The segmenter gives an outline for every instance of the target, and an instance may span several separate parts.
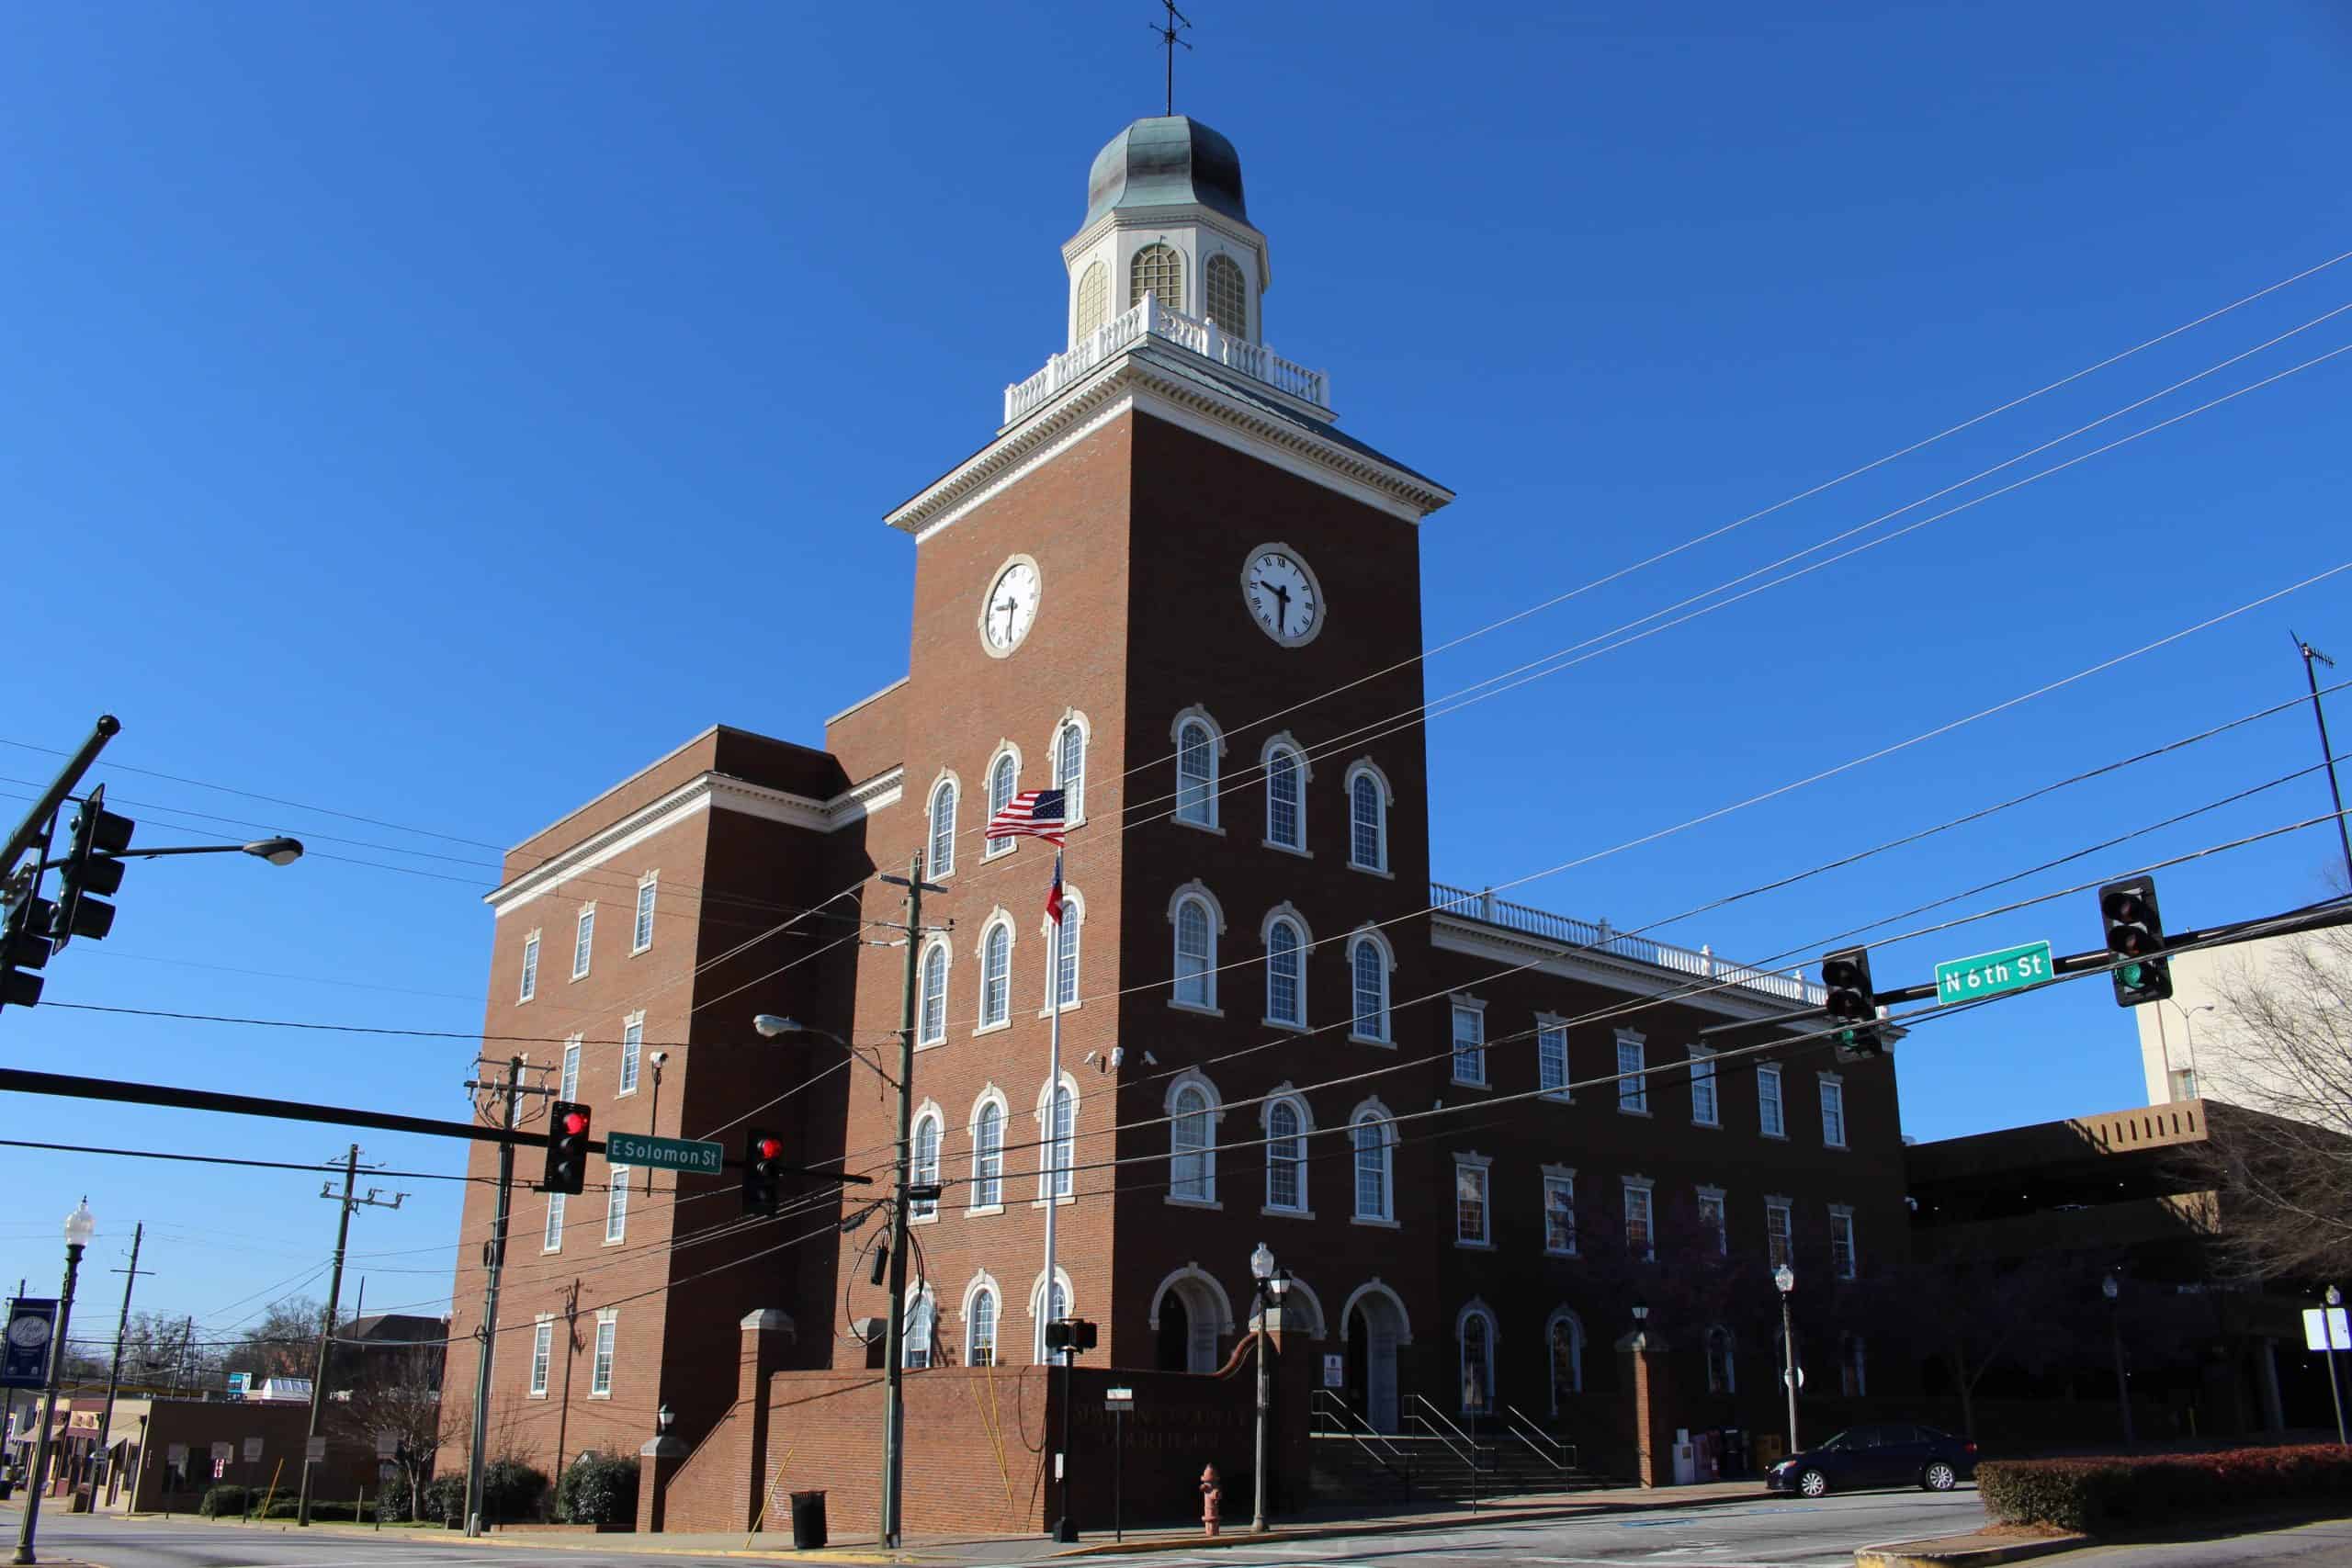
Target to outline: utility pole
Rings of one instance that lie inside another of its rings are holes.
[[[2304,665],[2312,706],[2327,770],[2344,862],[2347,893],[2352,893],[2352,827],[2348,827],[2344,814],[2344,801],[2327,731],[2315,677],[2314,661],[2335,668],[2335,661],[2290,631]]]
[[[918,987],[922,893],[947,891],[922,879],[923,858],[920,850],[913,855],[908,877],[884,875],[879,880],[906,887],[906,953],[903,976],[897,1125],[896,1180],[893,1199],[888,1271],[888,1303],[884,1424],[884,1456],[878,1544],[895,1551],[900,1543],[903,1475],[903,1382],[909,1243],[912,1080],[917,1034]]]
[[[338,1233],[332,1270],[329,1300],[325,1308],[310,1404],[305,1457],[302,1469],[297,1518],[298,1526],[306,1527],[310,1521],[316,1462],[311,1454],[320,1439],[323,1404],[339,1309],[339,1298],[351,1213],[356,1207],[373,1206],[398,1209],[406,1194],[398,1192],[389,1203],[380,1201],[378,1190],[371,1188],[364,1200],[353,1197],[359,1145],[352,1144],[347,1150],[345,1185],[339,1200]],[[331,1184],[322,1184],[322,1199],[335,1199]]]
[[[93,1506],[98,1506],[100,1490],[106,1485],[108,1467],[110,1420],[118,1391],[132,1292],[136,1278],[144,1272],[137,1267],[143,1234],[143,1221],[134,1227],[134,1239],[127,1269],[114,1270],[127,1276],[105,1399],[100,1418],[93,1478]]]
[[[513,1135],[520,1097],[526,1093],[546,1095],[554,1092],[543,1087],[526,1088],[519,1080],[526,1058],[518,1055],[509,1058],[504,1080],[471,1080],[465,1086],[471,1090],[493,1089],[503,1097],[503,1137],[499,1145],[499,1172],[493,1235],[483,1246],[486,1282],[483,1318],[476,1332],[480,1347],[467,1481],[465,1533],[474,1537],[482,1534],[483,1484],[492,1374],[494,1361],[498,1298],[510,1222],[514,1166]]]

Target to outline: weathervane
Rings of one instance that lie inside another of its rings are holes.
[[[1192,25],[1177,7],[1173,0],[1160,0],[1167,13],[1167,21],[1160,25],[1147,24],[1148,28],[1163,39],[1167,55],[1167,114],[1173,117],[1173,59],[1175,48],[1180,45],[1189,51],[1193,47],[1178,36],[1182,31],[1189,29]]]

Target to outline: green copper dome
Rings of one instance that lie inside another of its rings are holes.
[[[1149,118],[1136,120],[1108,142],[1094,161],[1089,177],[1088,208],[1081,230],[1114,210],[1199,205],[1248,223],[1239,161],[1233,145],[1221,134],[1183,116]]]

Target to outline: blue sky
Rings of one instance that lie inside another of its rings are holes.
[[[20,638],[0,739],[69,748],[104,708],[126,723],[99,776],[156,841],[291,830],[315,852],[294,869],[205,859],[135,867],[115,935],[52,965],[55,1000],[458,1032],[479,1028],[493,852],[714,720],[816,742],[823,716],[903,672],[910,547],[879,516],[989,435],[1001,391],[1060,345],[1061,265],[1094,150],[1160,99],[1148,5],[1076,3],[989,7],[119,6],[21,11],[0,74],[0,482]],[[2339,6],[1643,6],[1202,5],[1177,103],[1236,141],[1275,264],[1265,335],[1281,354],[1330,370],[1343,423],[1460,492],[1424,532],[1427,631],[1442,641],[1785,499],[2351,249],[2352,28]],[[1476,886],[1578,859],[1965,716],[2348,560],[2350,354],[1807,576],[1437,720],[1431,738],[1439,874]],[[1747,810],[1527,885],[1527,903],[1637,925],[2292,695],[2291,626],[2352,664],[2352,571],[2010,711]],[[2008,459],[2352,300],[2348,261],[1886,466],[1430,661],[1432,697],[1608,631]],[[334,1213],[305,1177],[0,1149],[0,1273],[54,1282],[56,1218],[88,1190],[109,1269],[134,1220],[153,1226],[141,1302],[222,1331],[320,1265]],[[2311,764],[2316,742],[2300,712],[1661,933],[1736,954],[1818,951],[1818,939]],[[11,1061],[458,1117],[468,1044],[183,1023],[43,1008],[0,1018]],[[2141,1089],[2131,1021],[2088,984],[1919,1030],[1900,1052],[1907,1131],[1925,1138],[2132,1103]],[[335,1130],[17,1101],[11,1135],[309,1161],[341,1153]],[[354,1224],[369,1308],[437,1302],[448,1286],[455,1186],[379,1177],[413,1198]],[[2310,831],[2165,874],[2176,926],[2300,903],[2322,889],[2331,840]],[[2352,342],[2346,313],[1945,500],[1946,506]],[[2311,777],[2023,885],[2039,892],[2314,814],[2326,796]],[[1882,985],[2010,940],[2097,941],[2088,895],[1878,952]],[[367,1156],[401,1170],[454,1169],[448,1147],[370,1135]],[[55,759],[6,745],[0,776],[45,780]]]

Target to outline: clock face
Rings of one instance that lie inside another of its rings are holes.
[[[1041,578],[1035,562],[1026,556],[1016,556],[1008,560],[997,574],[982,604],[978,623],[984,648],[993,656],[1001,657],[1015,649],[1025,637],[1036,615],[1041,597]]]
[[[1267,635],[1282,645],[1295,647],[1311,640],[1320,629],[1326,607],[1319,584],[1301,557],[1283,545],[1269,545],[1253,551],[1246,560],[1242,574],[1243,595],[1251,614]]]
[[[7,1337],[12,1343],[26,1348],[37,1348],[49,1339],[51,1330],[49,1321],[39,1316],[26,1315],[15,1319],[8,1326]]]

